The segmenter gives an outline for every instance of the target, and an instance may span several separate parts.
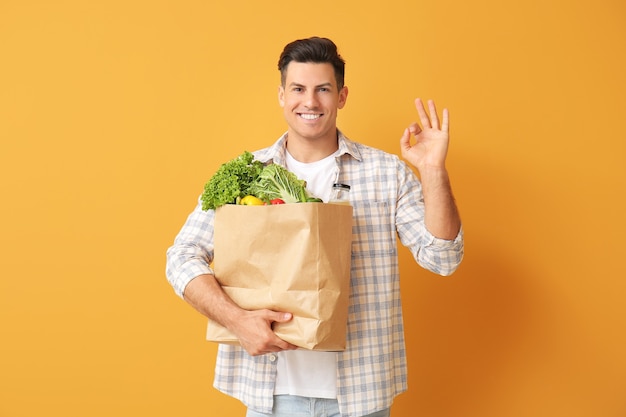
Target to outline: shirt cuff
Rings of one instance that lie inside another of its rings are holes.
[[[461,226],[459,231],[457,235],[454,239],[450,240],[438,238],[433,235],[426,229],[426,236],[427,240],[426,247],[432,247],[440,249],[448,249],[453,248],[459,245],[459,243],[463,242],[463,227]]]
[[[195,278],[201,275],[209,274],[214,275],[213,270],[204,263],[196,263],[192,265],[187,265],[186,269],[179,274],[174,284],[174,288],[176,293],[182,298],[184,298],[184,292],[188,284]]]

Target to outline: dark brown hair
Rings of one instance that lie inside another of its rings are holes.
[[[330,39],[318,37],[313,37],[306,39],[302,39],[294,41],[286,45],[278,61],[278,68],[281,73],[281,83],[284,87],[286,77],[287,67],[290,62],[309,63],[329,63],[333,66],[338,89],[340,90],[344,86],[345,66],[345,62],[338,52],[337,47]]]

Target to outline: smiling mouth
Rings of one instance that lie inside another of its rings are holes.
[[[306,120],[314,120],[318,119],[323,115],[321,114],[314,114],[302,113],[297,114],[302,118]]]

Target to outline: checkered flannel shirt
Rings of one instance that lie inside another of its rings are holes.
[[[346,350],[337,354],[338,379],[337,384],[337,395],[342,416],[357,417],[390,407],[394,397],[407,389],[407,367],[399,282],[399,270],[396,235],[410,250],[418,263],[426,269],[444,276],[451,274],[460,264],[463,254],[463,231],[453,240],[438,239],[428,232],[424,223],[424,205],[420,182],[410,168],[396,156],[349,140],[339,131],[339,154],[336,159],[337,182],[351,185],[350,198],[354,213],[352,247],[351,286]],[[251,357],[239,346],[219,345],[214,384],[217,389],[242,401],[247,407],[262,413],[270,413],[272,408],[277,356],[272,354]],[[192,212],[167,253],[167,277],[177,294],[182,296],[186,285],[196,276],[213,272],[209,266],[213,259],[213,233],[214,211],[201,211],[201,202]],[[255,152],[255,159],[285,165],[286,133],[270,147]]]

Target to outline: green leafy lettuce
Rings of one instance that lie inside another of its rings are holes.
[[[296,175],[279,165],[271,164],[264,167],[256,180],[249,189],[250,194],[254,195],[264,201],[268,202],[274,199],[281,199],[286,203],[290,203],[307,202],[308,195],[306,189],[306,181],[299,179]]]
[[[259,176],[264,167],[262,162],[254,160],[252,153],[246,151],[236,158],[223,164],[210,179],[205,185],[201,198],[203,210],[214,210],[219,207],[226,204],[235,204],[239,198],[252,194],[250,188]]]

